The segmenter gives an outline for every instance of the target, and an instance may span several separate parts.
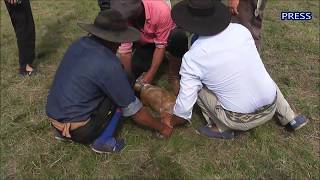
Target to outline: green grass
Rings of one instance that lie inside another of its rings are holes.
[[[230,141],[218,140],[209,140],[199,136],[194,132],[194,128],[205,122],[197,109],[191,126],[176,129],[170,140],[159,140],[153,137],[152,132],[136,126],[130,119],[126,120],[118,134],[126,139],[126,148],[119,154],[112,154],[100,155],[94,153],[86,146],[71,143],[67,144],[58,142],[52,138],[51,129],[45,113],[46,97],[56,69],[66,49],[71,42],[86,33],[76,26],[77,21],[91,22],[99,10],[95,0],[63,0],[55,1],[33,0],[32,4],[37,32],[37,55],[36,64],[41,72],[38,76],[30,78],[21,78],[17,76],[18,58],[14,32],[3,2],[1,2],[1,101],[0,142],[1,150],[0,179],[101,179],[108,178],[139,179],[143,178],[166,179],[245,179],[314,179],[320,178],[319,141],[319,127],[320,123],[319,108],[319,6],[318,0],[282,1],[269,0],[264,21],[262,57],[269,72],[297,112],[304,114],[310,119],[310,123],[304,128],[296,132],[290,132],[273,121],[240,135],[235,139]],[[313,21],[303,22],[281,22],[279,17],[282,10],[303,10],[312,11],[314,16]],[[165,77],[160,77],[159,84],[168,87],[168,83],[164,81]]]

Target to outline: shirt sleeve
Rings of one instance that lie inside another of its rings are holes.
[[[159,23],[155,32],[156,36],[154,42],[157,48],[164,48],[166,47],[168,43],[168,39],[171,31],[174,27],[174,24],[170,15],[170,11],[168,11],[168,13],[164,16],[166,17],[161,17],[161,19]]]
[[[200,79],[200,71],[196,69],[195,65],[188,64],[188,60],[185,59],[187,59],[184,55],[180,71],[181,78],[180,83],[180,89],[178,97],[177,97],[173,112],[176,116],[180,117],[189,121],[191,120],[193,107],[197,99],[198,93],[198,92],[202,87],[203,86]]]
[[[123,43],[119,46],[118,51],[118,53],[123,54],[127,53],[131,53],[132,51],[133,43],[131,42],[125,42],[127,43]]]
[[[100,88],[107,96],[111,98],[111,99],[118,107],[122,108],[123,112],[123,116],[131,116],[133,115],[141,109],[142,105],[142,104],[139,99],[135,96],[134,92],[127,78],[126,74],[122,68],[120,64],[110,62],[109,66],[105,68],[106,72],[101,73],[101,71],[98,75],[99,79],[97,83]]]
[[[132,116],[133,115],[137,113],[142,107],[143,106],[140,100],[136,97],[135,100],[126,107],[121,109],[123,110],[123,116],[126,117]]]

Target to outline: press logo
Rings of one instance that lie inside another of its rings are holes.
[[[293,12],[288,11],[284,12],[281,12],[281,20],[286,21],[284,20],[300,21],[311,20],[312,18],[312,12]]]

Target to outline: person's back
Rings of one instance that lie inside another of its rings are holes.
[[[191,59],[191,63],[187,58],[186,63],[192,68],[197,68],[202,83],[215,94],[225,109],[235,112],[246,113],[250,113],[263,106],[272,103],[276,96],[276,88],[273,81],[266,70],[261,60],[250,33],[245,27],[239,24],[230,24],[227,29],[217,35],[208,37],[204,36],[200,37],[193,45],[190,50],[186,55],[188,58],[188,54],[192,54],[194,59]]]
[[[248,29],[241,25],[230,23],[231,17],[228,8],[219,1],[204,0],[200,1],[196,0],[184,0],[174,6],[172,11],[173,19],[177,25],[186,30],[199,36],[199,39],[194,42],[191,48],[184,56],[180,71],[181,78],[180,83],[180,89],[173,112],[174,116],[165,119],[164,122],[172,126],[182,124],[186,122],[186,120],[191,121],[193,105],[197,102],[208,125],[197,128],[197,132],[202,135],[213,138],[233,139],[235,130],[246,131],[263,124],[272,119],[276,113],[282,125],[290,125],[293,130],[299,129],[309,122],[304,116],[295,114],[277,86],[271,78],[264,66],[256,49],[253,38]],[[219,11],[212,11],[215,9],[219,9]]]
[[[125,107],[126,105],[118,104],[125,101],[113,98],[122,98],[118,95],[114,96],[115,93],[110,91],[106,84],[112,88],[112,91],[117,91],[122,89],[121,83],[114,84],[116,81],[110,79],[122,78],[125,74],[118,59],[116,57],[110,50],[89,37],[83,37],[71,45],[60,64],[55,77],[52,88],[48,96],[47,113],[49,117],[62,121],[65,120],[69,122],[86,120],[107,95],[113,95],[107,98],[112,98],[113,101],[116,101],[118,106]],[[123,96],[134,97],[133,94],[123,94]],[[117,77],[112,76],[117,74]],[[128,105],[131,102],[127,102]]]

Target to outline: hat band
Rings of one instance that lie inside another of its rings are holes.
[[[196,16],[209,16],[213,14],[214,14],[215,9],[214,6],[213,6],[209,8],[203,9],[195,8],[188,6],[188,9],[190,13]]]

